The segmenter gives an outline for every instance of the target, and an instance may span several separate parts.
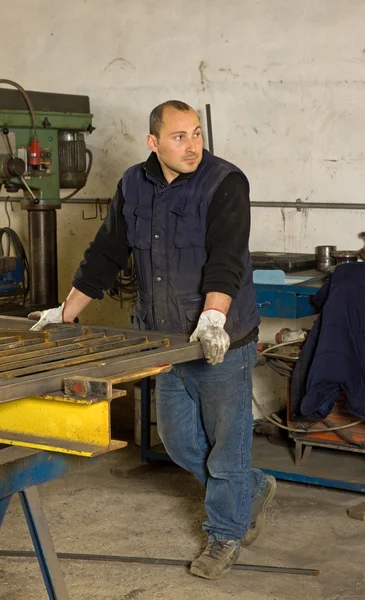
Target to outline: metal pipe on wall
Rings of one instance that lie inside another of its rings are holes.
[[[206,116],[207,124],[208,144],[209,153],[210,151],[212,155],[213,153],[214,155],[213,136],[212,124],[211,113],[211,108],[210,104],[206,104]]]
[[[299,201],[291,202],[286,202],[256,201],[252,201],[251,204],[252,207],[280,208],[293,208],[299,211],[303,209],[327,209],[350,210],[365,210],[365,203],[348,203],[326,202],[303,202]]]
[[[326,202],[315,202],[287,201],[280,202],[266,201],[251,201],[251,207],[280,208],[294,208],[298,210],[307,209],[324,209],[329,210],[333,209],[344,210],[365,210],[365,203],[348,203]],[[65,201],[61,200],[62,204],[88,205],[94,204],[98,201],[101,204],[109,204],[113,198],[73,198]],[[0,197],[0,202],[20,202],[21,198]],[[46,198],[43,200],[51,200]]]
[[[39,307],[40,309],[58,306],[58,288],[57,265],[57,218],[55,209],[33,209],[28,211],[28,224],[29,246],[30,268],[30,304],[34,307]]]

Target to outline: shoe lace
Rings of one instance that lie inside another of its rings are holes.
[[[225,551],[227,542],[215,540],[215,541],[209,543],[208,545],[207,552],[208,556],[214,559],[219,560],[223,555]]]

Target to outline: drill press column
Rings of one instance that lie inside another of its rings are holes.
[[[58,287],[57,264],[57,221],[56,210],[51,208],[46,208],[36,209],[28,209],[29,260],[30,270],[30,304],[35,307],[44,308],[54,307],[58,305]]]

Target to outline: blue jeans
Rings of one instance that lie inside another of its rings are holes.
[[[156,377],[156,395],[158,431],[168,453],[174,462],[194,474],[201,483],[206,486],[205,506],[208,519],[202,526],[208,534],[209,540],[234,540],[238,542],[243,538],[250,524],[250,505],[266,488],[266,476],[261,470],[251,468],[251,452],[253,423],[252,410],[252,373],[257,357],[256,343],[252,342],[240,348],[229,351],[222,364],[211,366],[204,359],[174,366],[171,372]]]

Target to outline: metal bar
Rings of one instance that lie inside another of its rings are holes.
[[[151,446],[151,382],[150,377],[147,377],[141,381],[141,455],[142,461],[147,461],[147,453]]]
[[[27,351],[25,356],[19,360],[17,355],[8,355],[1,360],[0,373],[6,371],[10,368],[17,369],[23,367],[42,364],[69,358],[106,350],[110,350],[118,347],[123,348],[127,345],[130,347],[134,344],[125,340],[125,335],[119,335],[108,338],[102,341],[100,339],[74,343],[72,339],[68,339],[68,345],[56,346],[57,342],[46,343],[42,345],[44,349]],[[140,338],[145,340],[148,338]]]
[[[29,374],[45,372],[69,366],[74,366],[95,361],[102,361],[117,356],[122,356],[135,353],[140,353],[141,350],[152,350],[168,344],[168,340],[162,340],[159,342],[145,342],[135,346],[129,345],[122,349],[119,343],[114,344],[118,348],[109,350],[97,352],[93,355],[88,351],[81,350],[77,355],[76,351],[68,353],[68,356],[75,355],[73,358],[60,359],[53,362],[47,362],[39,366],[38,364],[43,361],[38,359],[37,366],[28,366],[23,368],[19,368],[0,374],[1,380],[7,380]],[[87,354],[86,357],[82,355]]]
[[[278,201],[253,201],[249,204],[254,207],[281,208],[309,209],[322,209],[361,210],[365,210],[365,203],[348,203],[326,202],[312,202]],[[66,200],[55,198],[42,198],[42,200],[47,201],[59,202],[60,201],[64,204],[87,205],[93,205],[97,202],[100,204],[110,204],[112,198],[74,198]],[[8,202],[10,197],[2,196],[0,198],[0,202]],[[20,202],[22,198],[11,198],[11,202]]]
[[[315,438],[305,437],[300,437],[300,434],[293,434],[293,439],[295,440],[299,439],[304,444],[311,446],[319,447],[328,449],[329,448],[349,452],[361,454],[365,454],[365,449],[355,446],[351,445],[346,442],[342,442],[332,443],[325,440],[321,441],[316,441]],[[314,434],[315,430],[314,429],[311,433],[312,436]],[[308,434],[310,431],[308,429]]]
[[[172,365],[162,365],[155,367],[150,367],[142,369],[136,371],[128,372],[122,375],[109,377],[106,379],[114,385],[126,382],[138,381],[142,380],[147,377],[155,376],[160,374],[170,372],[172,368]]]
[[[84,198],[60,199],[59,197],[55,198],[47,198],[42,198],[42,200],[46,202],[59,203],[60,201],[64,204],[89,205],[94,204],[94,206],[97,201],[101,204],[109,204],[113,198]],[[0,196],[0,202],[9,202],[9,198],[11,201],[16,203],[21,202],[22,198],[20,197]]]
[[[10,350],[17,350],[17,354],[21,351],[27,351],[29,346],[35,346],[39,345],[39,339],[28,339],[26,340],[20,340],[22,341],[6,344],[4,344],[0,346],[0,355],[3,356],[7,355],[7,351]]]
[[[115,357],[107,361],[91,363],[72,367],[60,368],[54,373],[47,372],[15,379],[11,382],[4,380],[0,380],[0,403],[29,396],[33,396],[55,392],[63,388],[64,379],[74,375],[98,377],[105,377],[123,374],[143,368],[171,364],[176,364],[204,358],[203,351],[200,342],[193,342],[180,345],[141,352],[137,356],[127,357]]]
[[[211,109],[210,104],[206,104],[206,119],[207,123],[208,143],[208,147],[211,154],[214,154],[213,137],[212,124],[211,113]]]
[[[1,527],[11,500],[12,496],[13,495],[10,495],[3,498],[0,498],[0,527]]]
[[[10,344],[21,341],[19,336],[13,336],[11,337],[8,336],[4,337],[0,337],[0,347],[7,344]]]
[[[41,331],[37,331],[23,330],[19,331],[11,329],[2,329],[1,331],[9,335],[14,336],[18,334],[21,335],[22,341],[34,340],[39,341],[45,341],[51,339],[50,332],[45,330]],[[0,326],[2,326],[2,319],[0,319]]]
[[[321,209],[356,210],[365,210],[365,203],[347,203],[325,202],[304,202],[300,201],[296,202],[287,202],[257,201],[253,201],[249,204],[253,207],[280,208],[294,208],[299,210],[304,209]]]
[[[127,442],[109,439],[109,443],[105,440],[105,444],[84,442],[70,439],[51,437],[40,435],[31,435],[28,433],[18,434],[20,433],[5,432],[5,436],[0,430],[0,439],[7,443],[15,446],[31,448],[40,451],[50,451],[67,455],[72,455],[90,458],[104,454],[116,450],[124,448],[128,445]],[[83,430],[87,422],[85,417]],[[104,436],[105,426],[102,435]]]
[[[55,341],[54,343],[58,346],[66,345],[70,343],[70,342],[75,343],[83,343],[89,340],[108,339],[107,335],[103,332],[99,332],[101,333],[92,333],[74,337],[56,340]],[[123,334],[124,338],[125,339],[126,339],[125,334]]]
[[[23,354],[33,355],[34,353],[45,349],[49,353],[50,349],[69,345],[75,347],[78,343],[82,347],[90,340],[95,340],[108,339],[104,334],[95,334],[87,336],[83,336],[75,338],[67,338],[63,340],[48,342],[43,342],[39,343],[39,340],[26,340],[23,345],[16,346],[15,349],[17,349],[16,356]],[[1,345],[0,348],[0,358],[5,358],[9,357],[9,349],[13,350],[15,345],[11,345],[5,351]],[[31,344],[32,348],[28,348]]]
[[[339,437],[343,439],[347,444],[354,445],[364,450],[365,453],[365,443],[363,442],[358,442],[351,437],[351,434],[348,434],[347,431],[339,430],[337,430],[336,433]],[[327,427],[332,428],[333,428],[335,424],[327,417],[328,418],[323,418],[322,421]],[[315,434],[315,430],[314,429],[313,434]]]
[[[268,469],[262,469],[267,475],[273,475],[277,480],[290,481],[332,488],[342,489],[352,491],[365,493],[365,482],[361,484],[343,480],[328,479],[326,478],[306,475],[297,473],[285,472]]]
[[[112,555],[84,554],[68,553],[57,553],[58,558],[62,559],[71,560],[102,562],[117,562],[167,566],[186,567],[190,566],[191,560],[170,559],[143,557],[135,557]],[[232,566],[232,570],[241,570],[259,572],[263,572],[275,574],[288,574],[310,576],[320,576],[320,571],[316,569],[309,569],[290,567],[280,567],[261,565],[255,565],[238,563]],[[31,551],[22,551],[0,550],[0,556],[10,557],[31,558],[35,558],[35,553]]]
[[[39,495],[36,487],[34,486],[19,492],[20,499],[33,543],[44,581],[50,600],[70,600],[59,564],[58,558],[53,545],[46,518],[41,507]]]

